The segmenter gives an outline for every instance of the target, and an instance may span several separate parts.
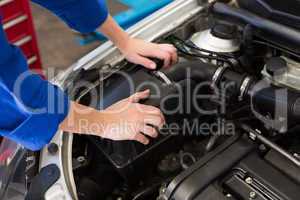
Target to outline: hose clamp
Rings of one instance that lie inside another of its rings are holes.
[[[215,72],[212,78],[211,88],[214,88],[217,84],[221,78],[223,74],[228,67],[224,66],[220,67],[215,71]]]
[[[152,73],[163,81],[168,85],[171,85],[172,83],[172,81],[167,77],[168,76],[164,74],[164,73],[160,71],[156,71]]]
[[[240,88],[240,94],[238,98],[240,102],[241,100],[242,102],[244,95],[245,97],[245,95],[250,84],[252,80],[252,78],[247,76],[243,81]]]

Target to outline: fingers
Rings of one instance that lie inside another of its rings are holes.
[[[164,50],[160,48],[159,49],[153,50],[152,56],[159,59],[164,61],[164,67],[167,67],[171,65],[171,54],[167,51]]]
[[[145,145],[149,144],[149,139],[145,136],[142,134],[136,134],[135,138],[133,139]]]
[[[141,100],[146,99],[150,96],[150,91],[148,88],[147,90],[140,92],[138,92],[129,97],[129,101],[133,103],[137,103]]]
[[[139,112],[143,112],[144,116],[143,123],[148,124],[150,124],[156,127],[161,128],[165,123],[165,118],[163,114],[160,109],[153,106],[146,105],[140,104],[139,103],[138,108],[141,111]]]
[[[143,130],[141,130],[142,133],[150,137],[154,138],[158,137],[158,133],[156,129],[153,127],[146,125],[143,127]]]
[[[178,59],[177,50],[173,45],[167,44],[157,44],[157,47],[159,48],[154,49],[150,52],[150,56],[153,57],[163,60],[164,60],[164,67],[168,67],[176,63],[177,63]]]
[[[165,123],[165,118],[163,114],[160,109],[153,106],[146,105],[140,104],[139,103],[137,108],[141,114],[142,112],[143,114],[143,115],[140,119],[140,121],[141,123],[146,125],[149,124],[155,127],[162,128]]]
[[[171,65],[173,65],[177,63],[178,61],[178,57],[177,50],[173,45],[169,44],[160,44],[160,48],[165,51],[169,52],[171,55]]]
[[[147,58],[139,55],[137,54],[136,54],[129,60],[131,60],[135,63],[143,66],[149,69],[155,69],[156,67],[156,66],[155,62],[154,62]]]
[[[136,105],[138,106],[139,111],[144,113],[147,114],[151,114],[156,115],[163,116],[161,110],[159,108],[152,106],[141,104]]]
[[[146,57],[157,58],[164,61],[164,67],[168,67],[172,65],[177,63],[178,59],[177,50],[173,45],[167,44],[159,44],[149,43],[151,44],[147,46],[139,52],[136,52],[129,55],[126,58],[133,63],[141,65],[149,69],[156,69],[156,63]]]
[[[147,125],[148,124],[158,128],[161,129],[165,123],[165,118],[161,116],[155,115],[147,115],[149,116],[145,117],[143,124],[144,123]]]
[[[149,144],[150,140],[145,136],[148,136],[152,138],[154,138],[158,137],[158,133],[156,129],[153,127],[146,125],[144,125],[140,132],[142,132],[137,134],[136,134],[134,138],[134,140],[135,140],[145,145]],[[144,134],[141,134],[142,133]]]

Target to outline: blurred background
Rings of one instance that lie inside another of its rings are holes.
[[[72,64],[77,60],[101,44],[99,40],[86,45],[81,45],[75,40],[78,39],[78,35],[69,28],[58,18],[45,9],[31,2],[31,7],[33,18],[34,25],[37,37],[37,41],[40,53],[42,65],[44,69],[49,68],[55,68],[64,69],[68,67]],[[111,14],[113,15],[128,8],[125,5],[117,2],[118,1],[107,1]]]
[[[47,10],[33,3],[29,0],[0,0],[0,12],[2,25],[9,41],[16,46],[20,47],[27,59],[28,64],[30,68],[40,74],[45,74],[40,69],[65,69],[92,50],[98,47],[105,39],[100,33],[96,32],[83,35],[68,28],[59,18],[52,14]],[[121,26],[126,29],[162,7],[174,0],[108,0],[107,5],[110,13]]]

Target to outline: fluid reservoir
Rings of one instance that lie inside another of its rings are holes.
[[[192,36],[190,40],[199,48],[207,50],[218,53],[234,53],[240,50],[240,42],[237,36],[238,34],[237,27],[234,25],[220,23],[216,23],[212,28],[201,32],[196,33]]]

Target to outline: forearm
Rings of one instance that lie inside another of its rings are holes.
[[[70,110],[68,115],[63,122],[59,125],[60,130],[71,133],[73,133],[91,135],[100,136],[100,138],[103,134],[103,131],[105,124],[104,122],[105,118],[104,114],[101,112],[92,108],[78,104],[79,103],[72,102],[70,106]]]
[[[106,20],[101,26],[98,30],[102,33],[116,45],[119,49],[125,48],[126,42],[129,40],[130,36],[117,24],[113,18],[109,15]]]

